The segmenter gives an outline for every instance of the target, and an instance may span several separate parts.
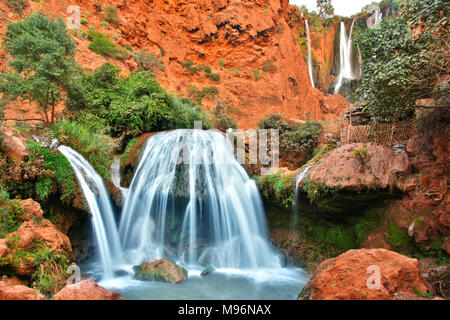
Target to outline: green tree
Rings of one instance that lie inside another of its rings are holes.
[[[73,70],[74,58],[76,44],[66,30],[63,19],[51,20],[38,11],[25,19],[17,22],[8,24],[3,40],[4,48],[11,56],[10,69],[0,73],[0,90],[3,94],[3,100],[7,101],[18,99],[36,101],[43,111],[45,119],[39,119],[48,124],[54,122],[55,105],[60,95],[60,90],[63,89]],[[49,120],[48,109],[51,104],[51,115]]]
[[[334,15],[334,8],[332,5],[331,0],[317,0],[317,7],[319,10],[318,16],[321,18],[326,18],[330,17]]]
[[[363,106],[370,112],[382,120],[400,119],[412,116],[417,99],[428,98],[432,95],[437,82],[448,74],[449,53],[448,48],[448,29],[449,23],[448,7],[445,0],[412,0],[407,2],[399,17],[387,20],[383,20],[379,28],[369,29],[357,35],[356,40],[360,48],[363,60],[363,74],[360,80],[358,91]]]

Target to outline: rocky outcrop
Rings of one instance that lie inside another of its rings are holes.
[[[329,188],[337,188],[341,190],[350,190],[355,191],[359,190],[363,187],[374,189],[385,189],[394,184],[398,186],[404,186],[397,181],[409,173],[410,165],[408,157],[406,153],[395,154],[392,149],[384,146],[371,143],[368,144],[358,143],[347,144],[330,152],[321,163],[313,167],[310,176],[310,180],[325,185]]]
[[[68,285],[56,294],[54,295],[53,300],[126,300],[120,296],[119,292],[114,291],[110,291],[97,284],[94,280],[84,280],[74,284]]]
[[[59,231],[57,229],[51,222],[45,219],[38,220],[34,219],[23,223],[16,232],[9,234],[6,238],[10,244],[7,248],[3,263],[9,264],[13,268],[17,275],[25,276],[33,274],[35,268],[33,258],[30,254],[22,256],[17,254],[19,252],[32,252],[37,249],[37,245],[42,245],[50,251],[70,256],[72,252],[71,244],[68,237]]]
[[[310,291],[309,300],[390,300],[399,295],[420,298],[428,296],[428,288],[419,275],[418,260],[409,258],[400,254],[390,251],[382,249],[363,249],[359,250],[351,250],[335,258],[329,259],[321,263],[309,286]]]
[[[139,280],[150,281],[161,281],[173,283],[180,283],[186,281],[187,277],[187,272],[185,269],[166,259],[162,259],[151,262],[144,262],[139,265],[133,267],[135,274],[135,278]]]
[[[23,160],[28,154],[28,152],[22,140],[17,136],[15,136],[11,130],[4,128],[0,129],[0,137],[3,141],[3,156],[9,159],[19,162]]]
[[[13,281],[9,280],[0,280],[0,300],[45,300],[45,298],[38,290],[27,287],[22,285],[17,281]]]
[[[17,200],[17,201],[22,208],[23,208],[24,212],[20,217],[21,222],[22,221],[26,221],[34,219],[32,218],[41,219],[43,216],[43,212],[39,203],[30,198],[31,199],[21,200]]]

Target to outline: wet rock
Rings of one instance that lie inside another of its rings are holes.
[[[203,277],[207,276],[214,272],[217,269],[213,266],[211,265],[206,268],[206,269],[202,271],[200,275]]]
[[[139,265],[133,267],[135,274],[135,278],[139,280],[148,281],[161,281],[173,283],[180,283],[186,281],[188,272],[185,269],[166,259],[161,259],[151,262],[144,262]]]
[[[419,277],[418,260],[409,258],[397,253],[383,249],[363,249],[359,250],[351,250],[335,258],[329,259],[321,263],[316,273],[311,281],[311,289],[310,300],[389,300],[394,299],[396,294],[401,294],[404,298],[406,293],[410,297],[416,296],[418,298],[427,296],[428,289],[423,280]]]
[[[80,282],[66,286],[53,297],[53,300],[126,300],[120,296],[119,292],[114,291],[110,291],[97,284],[94,280],[84,280]]]
[[[0,258],[6,257],[8,255],[9,251],[8,246],[7,248],[6,240],[4,239],[0,239]]]
[[[9,281],[7,280],[0,280],[0,300],[45,300],[45,298],[39,291],[22,285],[17,281]]]

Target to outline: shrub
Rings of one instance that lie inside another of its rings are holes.
[[[271,60],[269,60],[262,63],[262,68],[264,72],[273,73],[275,73],[277,69],[276,67]]]
[[[254,71],[255,81],[256,81],[260,80],[262,77],[259,70],[258,69],[254,69],[253,73]]]
[[[205,113],[193,102],[187,99],[180,99],[173,95],[169,95],[159,84],[155,79],[153,73],[149,71],[134,72],[124,79],[118,78],[118,68],[110,64],[106,64],[96,70],[94,74],[84,74],[78,79],[73,79],[73,85],[69,91],[67,104],[70,109],[75,111],[78,120],[90,126],[92,122],[102,123],[107,133],[113,136],[133,137],[146,132],[184,128],[192,128],[196,119],[204,122],[206,128],[212,125]]]
[[[302,152],[307,155],[311,156],[316,146],[318,145],[320,136],[321,136],[323,128],[321,124],[317,121],[308,121],[304,124],[295,124],[291,126],[291,130],[286,131],[285,133],[281,134],[280,138],[281,142],[280,146],[280,150],[285,153],[289,153],[296,154]]]
[[[214,81],[219,82],[220,80],[220,75],[218,74],[212,73],[208,73],[207,72],[206,77]]]
[[[182,66],[189,71],[191,75],[192,75],[202,70],[203,68],[203,67],[199,65],[197,67],[193,61],[182,62]]]
[[[16,12],[20,15],[22,15],[23,11],[27,6],[28,8],[28,2],[25,0],[8,0],[7,3],[8,7],[12,10]]]
[[[86,18],[82,18],[81,17],[80,22],[83,26],[87,26],[88,24],[88,20]]]
[[[160,66],[161,62],[156,56],[155,53],[146,51],[145,49],[142,49],[134,55],[135,60],[138,65],[142,66],[145,70],[149,70],[156,71],[159,66]]]
[[[110,168],[116,145],[113,139],[100,132],[96,132],[88,127],[74,121],[67,120],[55,123],[52,128],[54,135],[65,145],[67,145],[83,155],[96,170],[97,172],[107,180],[109,179]]]
[[[227,115],[224,104],[220,101],[218,101],[215,108],[212,111],[214,127],[224,132],[228,129],[230,128],[235,129],[237,129],[237,124],[236,120],[231,117]]]
[[[365,172],[364,171],[366,164],[370,159],[370,155],[368,154],[366,146],[364,145],[363,147],[359,148],[354,148],[353,151],[353,156],[359,163],[361,172]]]
[[[280,135],[290,129],[290,125],[288,121],[282,118],[284,114],[273,114],[268,117],[262,119],[258,122],[258,126],[262,129],[277,129],[280,131]]]
[[[88,34],[88,38],[92,41],[88,48],[94,52],[101,55],[109,56],[113,58],[121,59],[125,59],[129,57],[130,53],[124,48],[111,41],[108,36],[100,32],[94,30],[90,30]]]
[[[20,224],[20,220],[24,213],[24,209],[20,206],[18,202],[9,200],[8,194],[5,191],[1,190],[0,193],[2,193],[0,196],[0,239],[5,237],[8,234],[15,231],[19,228]]]
[[[104,18],[107,22],[116,24],[120,22],[120,20],[118,16],[117,7],[115,6],[106,6],[105,9]]]
[[[106,21],[102,21],[100,24],[103,28],[108,29],[110,29],[110,24]]]
[[[223,58],[219,58],[219,65],[220,67],[224,67],[225,63],[225,59]]]

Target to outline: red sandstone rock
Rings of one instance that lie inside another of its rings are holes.
[[[0,300],[45,300],[45,297],[37,290],[18,284],[14,281],[8,281],[0,280]]]
[[[30,220],[34,218],[38,218],[38,219],[43,217],[43,212],[39,203],[30,198],[31,199],[23,200],[18,200],[19,205],[24,209],[24,214],[21,218],[22,221],[26,221]]]
[[[111,37],[118,36],[117,42],[122,45],[130,45],[136,52],[144,48],[158,55],[164,49],[165,54],[159,58],[164,60],[165,70],[155,69],[156,77],[165,89],[172,93],[187,95],[190,84],[200,89],[207,86],[216,86],[219,92],[218,97],[227,100],[228,105],[232,106],[228,112],[236,119],[242,129],[255,128],[258,120],[274,113],[284,113],[286,118],[321,120],[336,120],[339,114],[350,105],[342,96],[326,96],[310,84],[309,73],[300,45],[295,41],[296,31],[288,26],[290,6],[287,0],[229,1],[224,0],[174,1],[158,0],[152,1],[138,0],[126,3],[114,0],[107,4],[117,5],[120,22],[117,27],[106,29],[99,24],[103,21],[103,14],[96,11],[94,5],[96,0],[75,0],[73,4],[80,6],[82,15],[89,11],[89,24]],[[88,48],[89,40],[76,38],[77,44],[76,60],[84,68],[93,70],[108,61],[120,66],[125,74],[136,69],[136,64],[131,58],[123,61],[97,55]],[[67,5],[61,1],[49,0],[43,5],[32,1],[24,13],[24,17],[36,10],[55,16],[67,17]],[[199,65],[211,66],[212,72],[220,75],[220,82],[208,79],[202,71],[192,75],[181,64],[190,60]],[[325,49],[318,55],[327,61],[334,52],[334,37],[331,35],[322,41],[333,43],[319,45]],[[26,115],[41,117],[35,112],[36,106],[20,102],[20,108],[28,111]],[[16,115],[17,105],[7,105],[4,110],[7,116]],[[208,110],[215,106],[217,100],[205,98],[203,104]],[[263,65],[266,61],[273,65],[263,73]],[[0,8],[7,12],[12,11],[0,1]],[[259,70],[261,78],[255,80],[255,70]],[[57,105],[58,114],[64,109],[64,105]],[[4,34],[5,26],[1,25],[0,36]],[[14,15],[11,20],[17,20],[20,16]],[[88,31],[88,26],[81,26],[84,31]],[[223,58],[223,64],[218,61]]]
[[[329,187],[335,187],[350,190],[357,190],[362,186],[368,186],[383,189],[388,188],[392,182],[396,181],[396,174],[408,174],[410,166],[408,156],[404,153],[395,155],[392,149],[384,146],[373,144],[353,143],[355,144],[347,144],[330,152],[326,156],[321,163],[313,167],[311,172],[310,179],[320,183],[324,183]],[[365,146],[369,157],[363,167],[354,155],[353,151],[357,148],[359,149]]]
[[[96,283],[92,280],[84,280],[79,283],[68,285],[59,292],[52,298],[55,300],[125,300],[118,292],[114,291],[110,291],[102,287]]]
[[[6,240],[4,239],[0,239],[0,258],[6,257],[8,255],[9,251],[8,246],[7,248]]]
[[[389,300],[394,298],[399,293],[404,298],[406,293],[410,297],[420,290],[421,293],[425,293],[428,289],[423,280],[419,277],[418,260],[409,258],[397,253],[383,249],[363,249],[359,250],[351,250],[335,258],[329,259],[321,263],[311,283],[311,300]],[[369,289],[368,283],[374,283],[370,277],[374,275],[374,271],[368,272],[368,267],[375,266],[379,267],[380,273],[380,285],[379,289]]]
[[[11,130],[6,129],[2,129],[1,132],[4,145],[4,149],[3,153],[5,157],[17,161],[22,161],[24,157],[28,155],[26,148],[22,140],[11,132]]]

